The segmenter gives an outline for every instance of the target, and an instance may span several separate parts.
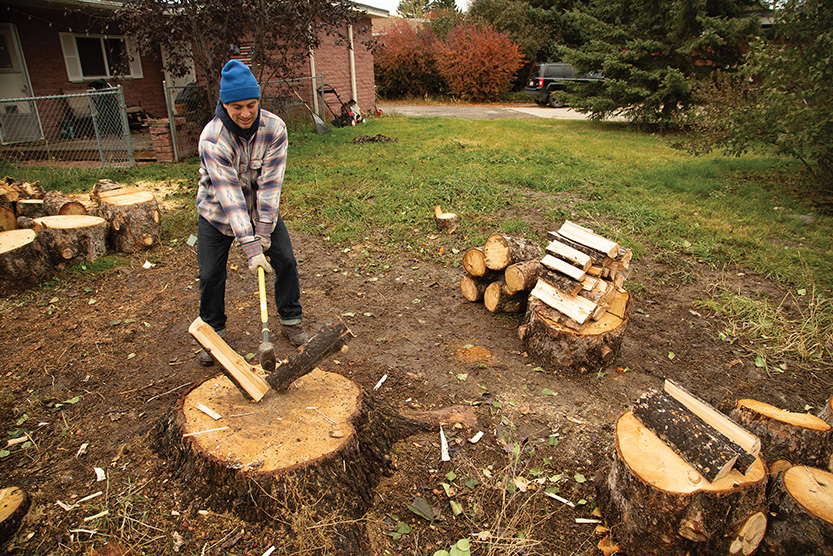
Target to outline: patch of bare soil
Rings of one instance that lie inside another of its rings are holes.
[[[607,370],[580,376],[542,367],[525,351],[516,333],[521,315],[495,315],[462,299],[454,254],[443,267],[413,260],[376,257],[371,245],[336,250],[316,238],[293,235],[301,273],[306,327],[313,331],[340,316],[355,334],[347,352],[328,358],[320,367],[350,376],[377,399],[404,414],[457,405],[472,406],[479,422],[475,428],[446,426],[451,461],[441,461],[439,433],[426,431],[397,442],[392,453],[392,470],[379,481],[366,522],[370,555],[429,555],[467,537],[478,554],[599,554],[593,525],[577,524],[574,518],[590,516],[595,504],[594,480],[606,464],[615,419],[641,394],[669,377],[725,411],[739,398],[750,397],[794,411],[823,404],[832,390],[828,373],[791,363],[786,371],[768,376],[739,344],[719,339],[720,319],[692,305],[719,276],[695,265],[684,276],[648,257],[635,263],[633,277],[647,288],[634,298],[622,351]],[[18,436],[24,428],[31,443],[13,445],[1,460],[2,486],[17,485],[33,495],[31,508],[17,536],[6,546],[10,554],[263,554],[274,544],[277,554],[306,554],[339,540],[298,514],[279,521],[245,522],[230,514],[212,512],[171,474],[170,463],[150,448],[150,432],[181,395],[221,371],[198,365],[198,346],[186,330],[198,313],[196,256],[193,248],[164,246],[134,258],[129,265],[93,277],[65,275],[59,285],[0,300],[0,351],[3,355],[0,424],[4,435]],[[256,280],[247,271],[240,251],[233,251],[227,298],[228,342],[240,355],[256,354],[260,336]],[[749,275],[727,278],[779,300],[783,294],[773,285]],[[422,498],[436,515],[431,522],[408,508]],[[554,486],[574,507],[543,495],[544,488]],[[274,340],[280,358],[294,349],[284,338]],[[159,263],[148,269],[141,267],[147,255]],[[480,430],[485,434],[476,444],[468,441]]]

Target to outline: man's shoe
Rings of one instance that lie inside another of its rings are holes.
[[[212,366],[216,363],[214,359],[206,349],[202,349],[199,354],[199,360],[202,366]]]
[[[300,346],[306,343],[309,339],[309,334],[305,331],[300,323],[293,325],[281,325],[283,334],[285,335],[294,346]]]

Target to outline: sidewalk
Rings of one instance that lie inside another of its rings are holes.
[[[442,117],[484,119],[530,119],[539,118],[548,119],[581,120],[587,119],[585,115],[569,108],[561,108],[541,107],[533,103],[525,104],[499,105],[447,104],[416,105],[392,102],[386,102],[376,106],[386,114],[413,117]],[[612,121],[625,121],[621,118],[613,118]]]

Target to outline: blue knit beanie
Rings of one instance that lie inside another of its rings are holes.
[[[261,98],[261,93],[260,88],[255,78],[248,67],[238,60],[230,60],[224,67],[221,73],[220,92],[220,102],[227,103],[256,98]]]

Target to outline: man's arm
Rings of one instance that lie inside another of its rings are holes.
[[[266,149],[262,162],[261,173],[257,180],[257,208],[255,228],[256,234],[260,236],[269,236],[274,229],[278,217],[280,196],[285,172],[287,148],[288,141],[286,128],[281,121],[270,138],[270,142]]]

